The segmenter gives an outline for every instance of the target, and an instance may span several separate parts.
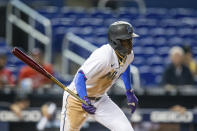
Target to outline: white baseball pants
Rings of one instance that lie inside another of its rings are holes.
[[[63,104],[62,108],[61,117],[60,131],[79,131],[83,123],[84,123],[88,116],[92,117],[94,120],[100,123],[109,129],[113,131],[134,131],[131,125],[131,124],[125,115],[119,107],[106,95],[102,96],[102,98],[98,101],[96,102],[92,101],[92,104],[96,107],[96,111],[94,115],[91,115],[84,111],[81,106],[81,102],[77,100],[77,99],[70,95],[66,92],[64,92],[63,100]]]

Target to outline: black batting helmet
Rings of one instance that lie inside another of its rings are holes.
[[[109,43],[113,49],[118,51],[119,53],[123,55],[127,55],[128,53],[127,54],[127,49],[125,49],[125,48],[121,46],[120,40],[125,40],[130,39],[134,37],[138,37],[138,35],[134,33],[132,25],[130,23],[123,21],[118,21],[113,23],[109,26],[108,33],[108,39]]]

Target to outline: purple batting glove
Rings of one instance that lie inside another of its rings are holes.
[[[128,104],[131,109],[131,113],[134,113],[136,109],[137,103],[138,105],[138,100],[134,93],[134,90],[130,89],[132,90],[127,90],[126,93]]]
[[[89,105],[86,105],[82,103],[82,108],[87,112],[90,114],[95,114],[96,109],[91,103],[87,96],[85,98],[84,96],[84,101]]]

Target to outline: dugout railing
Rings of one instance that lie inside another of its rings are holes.
[[[17,26],[17,27],[23,31],[28,34],[28,51],[29,51],[36,46],[36,44],[35,40],[36,40],[43,44],[45,48],[45,52],[44,57],[45,57],[45,61],[51,62],[52,43],[52,34],[51,23],[49,19],[41,15],[37,12],[22,2],[18,0],[11,0],[8,4],[6,13],[7,11],[6,28],[6,42],[10,45],[14,44],[13,43],[12,38],[14,34],[13,33],[13,25]],[[40,24],[44,27],[44,33],[37,29],[36,28],[36,22]],[[21,17],[21,13],[23,13],[27,15],[28,19],[27,21],[23,20]]]
[[[62,60],[61,71],[63,76],[67,79],[73,78],[73,76],[70,72],[70,68],[71,69],[69,65],[70,65],[69,62],[71,61],[79,65],[82,65],[84,63],[85,59],[77,53],[70,49],[70,47],[73,43],[81,48],[82,48],[91,53],[96,49],[98,48],[89,42],[85,40],[70,32],[64,36],[64,37],[62,45]],[[133,87],[136,89],[140,89],[140,77],[139,73],[138,68],[132,65],[130,65],[132,77],[133,79]],[[121,87],[123,87],[122,84],[123,84],[119,79],[118,82],[116,84]]]

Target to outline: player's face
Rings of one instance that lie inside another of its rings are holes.
[[[131,51],[133,47],[132,43],[133,45],[132,41],[132,37],[131,39],[124,40],[120,40],[122,47],[124,47],[126,50],[127,48],[128,54],[131,54]]]

